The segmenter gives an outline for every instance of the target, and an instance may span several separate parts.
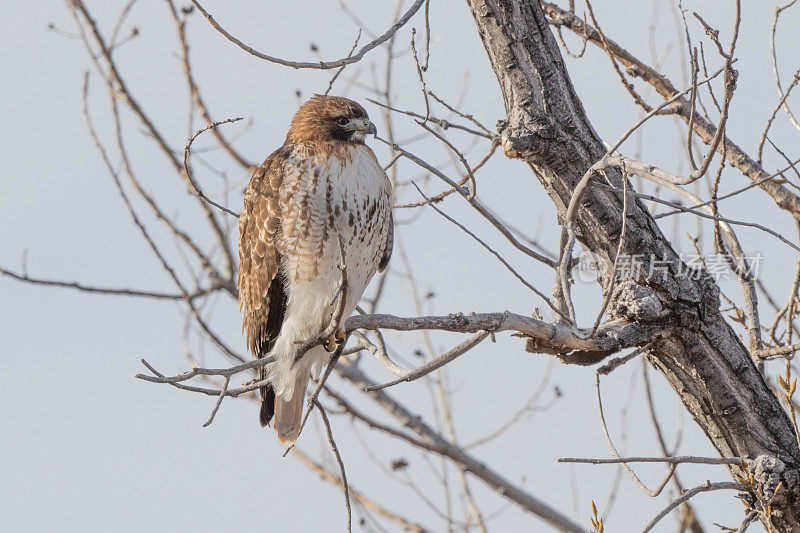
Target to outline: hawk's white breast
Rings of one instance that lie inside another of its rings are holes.
[[[272,353],[278,357],[274,382],[277,394],[288,394],[299,371],[307,373],[312,364],[326,359],[326,352],[319,347],[309,352],[301,364],[294,364],[287,357],[293,358],[297,343],[316,337],[329,323],[334,309],[332,301],[340,285],[340,255],[338,237],[342,239],[348,284],[343,320],[350,315],[375,272],[384,253],[391,228],[392,191],[390,182],[371,150],[363,144],[346,145],[330,154],[299,146],[287,162],[280,195],[281,223],[278,248],[281,258],[281,270],[288,296],[286,317]]]

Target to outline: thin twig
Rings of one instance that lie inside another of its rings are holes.
[[[676,467],[675,463],[670,464],[667,474],[660,484],[653,490],[648,488],[633,471],[626,462],[619,462],[639,488],[649,496],[654,497],[658,496],[662,491],[672,476]],[[622,459],[611,439],[605,419],[600,388],[600,374],[596,372],[595,377],[596,396],[598,408],[603,430],[606,440],[612,453],[616,459]]]
[[[766,142],[769,130],[781,107],[786,106],[786,101],[793,89],[797,86],[800,81],[800,68],[795,72],[792,81],[785,92],[777,105],[774,109],[768,120],[759,143],[757,151],[756,161],[760,164],[762,163],[762,153],[765,142]]]
[[[168,300],[183,300],[187,297],[182,294],[124,288],[119,288],[101,287],[83,284],[79,282],[72,282],[40,278],[34,278],[23,273],[19,273],[0,267],[0,274],[7,276],[18,281],[38,285],[57,287],[68,288],[83,292],[111,295],[115,295],[139,297]],[[189,294],[189,299],[195,299],[209,294],[219,289],[216,287],[210,287]]]
[[[181,17],[174,1],[170,0],[167,3],[177,31],[181,52],[184,74],[191,98],[206,124],[210,125],[214,122],[204,99],[201,94],[200,88],[194,77],[189,55],[189,47],[186,32],[186,17]],[[212,133],[226,152],[241,166],[251,172],[255,170],[256,165],[243,157],[231,144],[232,139],[226,139],[218,128],[212,128]]]
[[[678,498],[672,502],[655,517],[648,524],[640,533],[646,533],[652,530],[659,521],[682,503],[687,500],[700,493],[717,490],[733,490],[744,491],[748,489],[743,484],[734,482],[720,482],[712,483],[708,481],[704,484],[696,487],[685,492]]]
[[[408,159],[437,176],[453,188],[463,197],[467,200],[470,205],[496,228],[513,246],[527,255],[553,268],[558,264],[554,260],[539,253],[529,248],[518,241],[511,233],[477,198],[470,199],[470,193],[462,186],[460,186],[443,173],[428,163],[411,153],[396,145],[391,144],[387,141],[377,137],[378,140],[390,145]]]
[[[191,168],[189,164],[191,146],[197,137],[206,131],[216,128],[221,125],[236,122],[242,120],[242,117],[226,119],[222,121],[214,122],[196,132],[189,140],[185,148],[183,163],[185,172],[193,192],[200,198],[211,205],[239,219],[240,214],[225,207],[215,202],[206,196],[204,192],[200,189],[192,175]]]
[[[400,526],[403,530],[415,533],[433,533],[431,530],[418,523],[412,521],[390,510],[352,486],[349,486],[350,496],[354,502],[361,505],[380,516]],[[296,448],[292,450],[292,455],[299,461],[326,482],[341,486],[342,480],[326,470],[323,466],[315,462],[307,455],[299,449]]]
[[[423,122],[427,122],[431,114],[427,88],[423,73],[425,71],[420,64],[418,56],[415,42],[416,28],[412,28],[411,35],[411,49],[417,72],[425,105],[426,113]]]
[[[463,468],[470,474],[482,480],[488,488],[498,492],[504,497],[544,520],[565,533],[585,533],[585,529],[542,501],[501,476],[484,463],[479,461],[461,448],[453,445],[424,421],[421,417],[414,414],[382,390],[366,393],[383,409],[407,428],[417,434],[421,439],[411,439],[417,442],[407,441],[415,445],[421,444],[423,448],[447,458]],[[376,384],[351,364],[339,364],[336,369],[339,375],[362,390]]]
[[[623,180],[623,193],[622,224],[619,241],[613,263],[607,279],[606,286],[603,291],[603,303],[594,323],[591,335],[595,333],[610,302],[616,282],[617,276],[618,263],[621,255],[627,228],[628,206],[628,181],[625,177]],[[623,176],[625,175],[623,165]]]
[[[335,73],[331,78],[331,79],[326,90],[323,94],[325,95],[329,94],[336,80],[342,72],[343,72],[347,65],[341,65]],[[362,30],[359,29],[357,36],[352,47],[349,52],[347,57],[351,57],[357,46],[362,34]]]
[[[775,13],[770,38],[771,53],[773,72],[779,96],[784,100],[783,107],[790,121],[796,129],[800,130],[800,124],[785,101],[778,68],[777,56],[775,43],[776,39],[777,25],[783,11],[792,7],[798,0],[792,0],[783,6],[777,7]]]
[[[435,124],[445,130],[452,128],[456,129],[481,137],[492,140],[500,137],[490,132],[485,132],[477,130],[440,118],[429,116],[426,120]],[[369,98],[367,98],[367,101],[391,111],[420,119],[425,119],[425,115],[420,114],[415,112],[396,108]],[[432,96],[436,97],[432,92],[428,92]]]
[[[351,533],[351,509],[349,488],[344,465],[340,453],[333,437],[331,427],[325,409],[315,398],[314,402],[320,415],[324,425],[329,443],[334,454],[340,470],[341,478],[345,500],[347,516],[347,532]]]
[[[394,380],[371,388],[368,390],[377,390],[390,387],[398,384],[402,382],[410,382],[420,378],[447,364],[476,346],[489,335],[489,332],[483,330],[476,333],[471,337],[440,356]]]
[[[544,300],[553,311],[563,317],[563,313],[556,307],[553,304],[549,298],[537,288],[531,284],[520,274],[496,251],[466,227],[445,213],[434,204],[430,202],[429,206],[449,221],[457,226],[469,235],[491,253],[524,285]],[[427,196],[422,191],[414,181],[412,183],[422,197],[429,201]]]

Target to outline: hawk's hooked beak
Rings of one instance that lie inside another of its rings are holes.
[[[356,127],[357,129],[362,131],[366,134],[371,134],[374,136],[378,133],[375,125],[367,118],[363,118],[360,122]]]

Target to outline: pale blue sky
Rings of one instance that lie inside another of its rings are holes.
[[[0,277],[0,347],[5,385],[0,411],[4,434],[0,441],[0,523],[6,531],[217,531],[221,528],[255,531],[343,531],[344,513],[340,492],[282,453],[273,433],[258,426],[255,405],[245,400],[226,400],[212,427],[201,428],[214,401],[134,379],[143,356],[167,373],[186,369],[180,308],[172,303],[90,295],[25,285]],[[0,151],[0,265],[18,270],[24,250],[30,275],[114,286],[171,290],[171,284],[132,225],[90,139],[81,114],[81,83],[91,64],[80,42],[46,30],[49,23],[73,32],[73,23],[63,2],[17,2],[0,21],[1,46],[0,111],[5,126]],[[616,471],[610,467],[576,466],[578,515],[574,515],[570,467],[554,462],[559,456],[608,456],[593,400],[593,371],[555,365],[552,382],[566,394],[553,408],[512,429],[504,438],[474,450],[477,457],[587,526],[591,499],[602,506]],[[195,13],[188,25],[194,68],[216,119],[243,116],[254,121],[237,145],[251,160],[260,161],[280,144],[298,103],[296,89],[306,97],[325,90],[331,72],[290,70],[252,58],[228,43]],[[511,310],[525,314],[543,305],[474,242],[432,211],[397,229],[423,291],[435,289],[432,313]],[[523,403],[547,369],[548,357],[523,353],[520,340],[499,334],[497,344],[486,343],[451,366],[455,416],[465,443],[493,430]],[[346,54],[357,30],[334,2],[207,2],[203,4],[231,31],[255,47],[281,57],[313,59],[308,43],[315,42],[327,59]],[[124,77],[175,148],[181,150],[187,138],[187,102],[173,25],[163,2],[142,1],[124,28],[139,26],[141,36],[116,52]],[[492,127],[503,115],[502,99],[465,2],[431,1],[432,44],[428,86],[450,101],[457,101],[469,76],[462,108]],[[752,154],[776,99],[768,53],[773,8],[746,4],[737,67],[740,75],[728,129],[730,137]],[[558,227],[550,201],[526,166],[498,155],[479,176],[478,195],[507,221],[539,236],[549,249],[558,249]],[[565,60],[597,133],[612,143],[639,115],[602,54],[591,46],[582,60]],[[390,502],[388,506],[439,531],[442,521],[403,485],[387,480],[363,452],[346,417],[331,418],[352,484]],[[188,230],[204,231],[200,214],[163,159],[126,111],[126,133],[139,177]],[[604,385],[610,427],[619,436],[619,412],[629,400],[628,452],[637,455],[658,455],[644,406],[641,383],[630,393],[629,382],[642,371],[637,362],[619,370]],[[610,0],[594,6],[606,32],[632,52],[650,63],[649,33],[653,3]],[[746,251],[763,253],[762,275],[782,300],[795,259],[793,252],[760,233],[744,228],[738,232]],[[659,118],[643,130],[642,157],[673,172],[687,169],[671,118]],[[608,531],[639,530],[667,501],[649,499],[623,477],[616,509],[607,522]],[[552,287],[552,275],[506,245],[456,197],[440,204],[450,214],[477,229],[546,293]],[[771,199],[759,192],[727,202],[722,213],[768,224],[794,240],[792,219],[775,211]],[[412,463],[411,473],[440,506],[443,494],[417,452],[360,428],[385,464],[401,455]],[[668,3],[662,0],[655,41],[658,55],[668,47],[663,70],[682,87],[679,47]],[[394,95],[399,107],[424,111],[412,59],[405,54],[396,60]],[[695,499],[709,532],[713,521],[736,525],[743,507],[729,494],[716,493]],[[397,315],[414,313],[396,251],[390,289],[380,309]],[[236,304],[220,297],[213,322],[225,340],[244,352]],[[361,0],[347,3],[369,27],[382,33],[390,22],[392,5]],[[492,531],[545,531],[541,521],[512,507],[489,524]],[[685,2],[729,36],[732,2]],[[347,70],[333,92],[344,92],[348,75],[370,84],[372,64],[382,73],[386,53],[380,48]],[[99,79],[92,76],[91,107],[101,133],[111,143],[109,107]],[[652,374],[666,429],[674,436],[676,400],[658,375]],[[391,391],[415,410],[430,415],[428,398],[421,384],[406,384]],[[714,456],[714,451],[687,416],[681,452]],[[102,29],[108,33],[123,2],[87,2]],[[724,468],[681,468],[684,485],[728,478]],[[584,324],[594,319],[597,288],[586,284],[576,289]],[[773,128],[773,138],[796,156],[797,134],[781,116]],[[687,252],[694,222],[684,221],[678,229],[662,218],[662,228]],[[229,180],[243,185],[249,177],[220,153],[207,156],[227,171]],[[409,355],[420,343],[419,335],[386,335],[398,353]],[[487,516],[503,503],[475,480],[471,483]],[[381,115],[364,90],[352,86],[345,94],[364,103],[381,131]],[[448,162],[440,147],[427,141],[410,145],[433,162]],[[798,43],[785,32],[781,40],[786,80],[797,66],[788,62]],[[330,461],[328,449],[309,431],[299,446]],[[422,32],[423,20],[419,14],[398,35],[398,51],[407,50],[412,25]],[[397,118],[398,139],[407,139],[419,133],[413,122]],[[398,164],[399,180],[418,179],[424,174],[408,162]],[[725,171],[725,191],[748,183],[738,172]],[[643,477],[654,486],[663,474],[663,467],[642,467]],[[219,190],[219,180],[196,167],[209,191]],[[372,363],[366,366],[377,381],[389,378],[387,371]],[[179,260],[168,234],[158,231],[172,259]],[[437,348],[447,348],[458,336],[436,335]],[[472,163],[484,155],[485,143],[468,152]],[[227,202],[240,210],[239,187]],[[635,156],[636,140],[630,140],[622,151]],[[674,520],[666,519],[659,531],[674,531]],[[765,167],[772,169],[781,162],[770,153]],[[387,151],[373,143],[381,161],[388,161]],[[221,364],[212,349],[206,349],[210,361]],[[397,220],[408,220],[413,213],[397,212]],[[579,40],[568,34],[572,49],[579,49]],[[469,139],[453,135],[462,147]]]

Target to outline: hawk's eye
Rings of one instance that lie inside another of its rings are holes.
[[[343,126],[347,125],[350,121],[349,119],[345,117],[340,117],[342,118],[338,118],[336,122],[340,125]]]

